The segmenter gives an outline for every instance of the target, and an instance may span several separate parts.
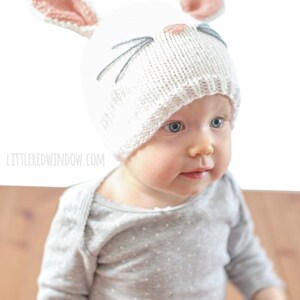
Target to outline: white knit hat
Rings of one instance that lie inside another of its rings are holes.
[[[84,89],[91,118],[102,140],[109,151],[120,161],[127,159],[132,152],[148,141],[169,117],[181,108],[194,100],[208,95],[221,94],[229,97],[233,105],[235,118],[240,100],[239,88],[233,65],[225,43],[218,34],[205,24],[195,24],[196,21],[176,7],[162,3],[153,3],[124,7],[112,13],[106,17],[88,42],[83,58],[82,70]],[[175,24],[186,24],[181,32],[173,33],[169,30],[164,30],[165,26]]]

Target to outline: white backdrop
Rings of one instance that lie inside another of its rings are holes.
[[[35,17],[29,9],[27,0],[0,1],[1,48],[0,63],[0,185],[65,186],[100,176],[109,169],[113,168],[117,163],[104,149],[89,120],[81,87],[80,70],[81,57],[86,39],[69,30],[42,22]],[[242,91],[242,102],[239,116],[233,134],[233,156],[230,168],[243,189],[288,190],[300,191],[299,172],[300,168],[299,117],[300,100],[299,93],[300,48],[299,19],[300,4],[295,0],[278,1],[268,0],[235,1],[227,0],[225,13],[210,24],[226,41],[235,63]],[[100,13],[105,14],[120,3],[120,0],[110,0],[106,5],[99,1],[96,6]],[[122,0],[122,4],[130,0]]]

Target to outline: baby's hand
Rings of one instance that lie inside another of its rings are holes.
[[[286,300],[286,298],[282,289],[274,287],[270,287],[272,288],[268,288],[261,290],[254,295],[252,299],[253,300]]]

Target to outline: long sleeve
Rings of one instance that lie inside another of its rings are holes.
[[[240,189],[234,181],[232,181],[235,195],[237,198],[239,207],[237,216],[230,233],[228,243],[228,252],[231,258],[230,263],[225,267],[229,278],[233,283],[243,294],[247,299],[251,299],[255,293],[261,289],[273,286],[284,288],[286,286],[274,271],[272,262],[268,258],[264,250],[261,246],[258,238],[254,235],[253,231],[254,225],[250,213]]]
[[[88,299],[88,293],[93,281],[93,277],[97,262],[97,257],[93,256],[85,245],[84,236],[84,225],[82,214],[84,214],[84,204],[81,203],[86,200],[76,196],[76,193],[69,193],[68,190],[60,197],[58,209],[51,224],[48,236],[45,244],[43,258],[40,273],[38,279],[38,291],[37,300],[57,300],[61,299],[68,300],[75,300]]]

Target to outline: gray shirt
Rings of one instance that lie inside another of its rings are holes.
[[[274,272],[272,264],[261,247],[258,239],[253,234],[253,223],[240,189],[228,171],[223,177],[209,186],[199,195],[190,197],[184,204],[160,209],[145,209],[116,203],[95,194],[96,189],[105,177],[95,180],[80,183],[66,190],[60,199],[57,212],[52,222],[45,246],[41,269],[38,279],[38,300],[81,299],[101,300],[168,299],[180,300],[184,299],[219,300],[225,299],[227,281],[228,277],[249,300],[260,289],[272,286],[285,286],[283,282]]]

